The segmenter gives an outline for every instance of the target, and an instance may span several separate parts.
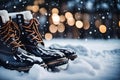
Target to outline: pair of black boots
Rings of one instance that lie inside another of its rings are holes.
[[[0,65],[4,66],[5,68],[12,69],[20,71],[27,71],[35,64],[39,64],[44,67],[48,68],[53,69],[57,66],[64,65],[62,64],[67,64],[69,59],[73,60],[78,56],[73,52],[72,52],[62,49],[57,49],[55,48],[51,50],[52,49],[46,50],[44,46],[44,43],[38,29],[39,22],[34,18],[32,18],[28,20],[26,19],[25,21],[25,16],[24,14],[28,13],[28,15],[33,15],[29,12],[31,11],[27,11],[14,14],[15,18],[15,21],[14,21],[11,19],[5,18],[9,15],[7,11],[5,10],[1,10],[0,13],[0,48]],[[12,14],[11,18],[13,16]],[[6,13],[6,17],[5,15]]]

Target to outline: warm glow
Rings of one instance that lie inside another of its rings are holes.
[[[60,22],[64,22],[65,21],[65,17],[66,16],[62,15],[60,17]]]
[[[81,15],[78,11],[76,14],[75,12],[75,19],[78,20],[82,19],[82,13]]]
[[[25,8],[28,10],[32,10],[32,5],[31,7],[30,5]]]
[[[84,15],[83,13],[83,20],[87,20],[88,22],[90,19],[90,15],[85,13]]]
[[[58,25],[60,22],[60,18],[58,14],[53,14],[52,16],[52,20],[55,25]]]
[[[73,26],[75,23],[75,19],[73,18],[69,18],[67,21],[67,22],[69,26]]]
[[[51,24],[49,28],[49,31],[52,33],[56,33],[57,31],[57,26],[53,24]]]
[[[53,8],[52,10],[52,14],[56,13],[57,15],[59,12],[60,11],[56,8]]]
[[[99,30],[101,33],[105,33],[107,30],[106,26],[104,25],[100,25]]]
[[[73,16],[71,12],[67,12],[66,11],[65,16],[67,19],[72,18],[73,18]]]
[[[65,31],[65,27],[63,23],[60,23],[58,26],[58,32],[62,32],[61,33]]]
[[[82,28],[83,26],[83,22],[81,21],[76,21],[76,27],[78,28]]]
[[[95,23],[95,25],[98,29],[101,24],[101,21],[100,20],[96,20]]]
[[[86,30],[89,29],[90,25],[89,21],[85,21],[83,22],[84,26],[83,28]]]
[[[51,33],[46,33],[45,36],[46,41],[47,40],[51,40],[53,37]]]
[[[44,4],[45,2],[45,0],[35,0],[38,1],[39,4]]]
[[[47,12],[48,11],[44,8],[40,8],[39,12],[43,15],[45,15]]]
[[[39,6],[38,5],[34,5],[33,7],[32,5],[32,11],[34,12],[38,12],[39,8]]]
[[[118,23],[118,24],[120,28],[120,20]]]

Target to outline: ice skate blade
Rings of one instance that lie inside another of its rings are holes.
[[[47,64],[47,65],[49,68],[59,66],[65,64],[69,63],[68,62],[68,59],[66,58],[59,58],[61,59],[54,60],[48,63]]]

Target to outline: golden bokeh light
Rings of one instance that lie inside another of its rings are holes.
[[[37,5],[33,5],[32,8],[32,12],[38,12],[39,10],[39,6]]]
[[[67,18],[67,23],[69,26],[73,26],[75,23],[75,19],[73,18],[69,18],[68,20]]]
[[[56,33],[58,28],[57,27],[56,25],[52,24],[51,24],[49,28],[49,31],[52,33]]]
[[[82,19],[82,14],[78,12],[76,13],[75,14],[75,19],[78,20]]]
[[[60,22],[60,16],[59,15],[54,13],[53,15],[52,13],[52,20],[55,25],[58,25]]]
[[[84,13],[83,16],[83,20],[85,20],[89,21],[90,19],[90,15],[86,13]]]
[[[52,10],[52,14],[55,14],[53,13],[59,14],[59,10],[57,8],[53,8]]]
[[[98,29],[101,24],[101,21],[100,20],[96,20],[95,23],[95,25]]]
[[[83,22],[81,21],[76,21],[76,24],[75,24],[77,28],[82,28],[83,26]]]
[[[34,5],[39,5],[39,4],[38,0],[35,0],[34,3]]]
[[[50,33],[46,33],[45,36],[46,41],[47,40],[51,40],[53,37],[54,36]]]
[[[47,10],[43,7],[44,8],[40,8],[39,12],[41,12],[39,13],[43,15],[47,14]]]
[[[25,8],[28,10],[32,10],[32,6],[30,5],[29,5]]]
[[[61,33],[65,31],[65,27],[63,23],[60,23],[58,26],[58,32],[62,32]]]
[[[45,0],[35,0],[38,1],[39,4],[44,4],[45,2]]]
[[[101,33],[106,33],[107,29],[108,28],[104,25],[100,25],[99,30]]]
[[[86,30],[90,28],[90,24],[89,21],[83,21],[83,26],[84,24],[83,28]]]
[[[119,20],[118,25],[120,28],[120,22]]]
[[[66,12],[65,15],[66,19],[73,18],[73,16],[71,12]]]
[[[60,18],[60,22],[64,22],[66,20],[64,15],[61,15]]]

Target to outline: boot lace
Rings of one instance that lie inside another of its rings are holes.
[[[31,41],[32,41],[36,40],[38,43],[42,43],[43,42],[41,34],[39,32],[38,28],[39,22],[35,19],[31,19],[30,22],[29,26],[23,26],[24,29],[25,27],[25,32],[26,32],[30,33],[26,36],[29,37],[30,37]]]
[[[2,28],[0,28],[0,32],[1,40],[2,41],[5,43],[7,43],[7,46],[10,45],[8,46],[12,45],[12,48],[13,50],[18,47],[23,46],[24,46],[19,39],[20,37],[20,31],[17,24],[16,23],[12,21],[8,21],[5,25],[4,24]]]

